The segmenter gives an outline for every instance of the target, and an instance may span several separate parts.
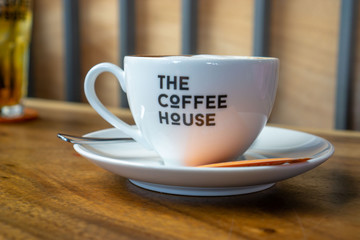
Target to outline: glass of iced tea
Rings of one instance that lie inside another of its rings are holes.
[[[29,55],[29,46],[31,34],[32,22],[32,4],[31,0],[0,0],[0,118],[16,118],[21,117],[24,113],[24,108],[22,104],[22,100],[27,94],[28,77]]]

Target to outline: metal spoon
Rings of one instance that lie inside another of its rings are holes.
[[[106,143],[123,142],[130,142],[135,140],[131,138],[100,138],[86,137],[82,137],[70,135],[68,134],[58,133],[57,137],[66,142],[67,142],[75,144],[102,144]]]
[[[243,167],[258,166],[281,165],[287,163],[287,164],[305,162],[312,158],[271,158],[269,159],[261,159],[243,160],[239,161],[223,162],[205,165],[198,166],[198,167],[207,168],[232,167]],[[103,143],[126,142],[131,142],[135,140],[131,138],[102,138],[84,137],[80,137],[62,133],[58,133],[58,137],[62,140],[70,143],[77,144],[96,144]]]

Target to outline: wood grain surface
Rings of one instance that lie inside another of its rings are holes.
[[[360,165],[360,133],[354,132],[308,129],[303,130],[322,136],[333,143],[336,150],[334,155],[325,163],[307,173],[279,183],[267,190],[258,193],[228,197],[184,197],[153,192],[136,187],[126,179],[101,169],[78,155],[69,144],[61,141],[55,136],[59,131],[79,135],[109,127],[89,106],[80,104],[68,104],[38,100],[27,100],[26,105],[38,110],[40,116],[37,120],[14,124],[0,124],[0,239],[240,239],[356,239],[360,234],[360,199],[359,195]],[[129,111],[113,109],[114,113],[129,122],[133,121]]]

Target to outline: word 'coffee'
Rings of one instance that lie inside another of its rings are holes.
[[[190,90],[189,82],[191,77],[187,76],[180,76],[158,75],[159,85],[160,89],[164,90],[165,92],[160,94],[157,99],[160,107],[167,109],[191,110],[202,109],[216,109],[227,108],[227,94],[217,95],[202,95],[198,94],[194,95],[188,94],[183,94]],[[159,111],[159,123],[169,125],[177,125],[190,126],[194,125],[199,126],[215,126],[216,124],[215,120],[216,114],[214,113],[190,112],[188,111],[180,113],[176,112]],[[166,90],[175,90],[182,94],[166,94]]]

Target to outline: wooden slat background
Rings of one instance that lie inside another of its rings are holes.
[[[281,62],[281,68],[278,100],[271,119],[276,122],[286,122],[293,123],[297,125],[306,125],[319,127],[330,128],[334,125],[334,118],[335,110],[334,108],[335,96],[338,38],[338,32],[340,5],[340,1],[328,0],[316,0],[318,1],[306,0],[296,1],[274,1],[272,12],[272,21],[270,54],[279,58]]]
[[[357,22],[356,20],[357,25],[356,42],[356,48],[354,49],[355,53],[354,75],[353,77],[352,98],[352,116],[353,114],[352,121],[352,129],[354,129],[360,131],[360,29],[360,5],[359,3],[358,9]]]
[[[291,125],[329,129],[334,127],[336,89],[336,75],[340,13],[340,0],[273,0],[271,6],[270,55],[279,58],[281,62],[279,87],[277,99],[271,118],[271,122]],[[240,55],[252,55],[253,20],[254,4],[253,0],[199,0],[198,31],[198,53]],[[62,0],[36,0],[34,5],[34,26],[32,58],[34,69],[35,93],[37,97],[64,100],[64,53]],[[119,63],[118,50],[118,0],[80,0],[81,75],[82,82],[86,73],[96,63],[107,61],[115,63]],[[181,0],[136,0],[136,53],[141,54],[181,54]],[[360,31],[357,31],[355,62],[352,89],[352,128],[360,131]],[[119,92],[113,77],[104,74],[107,81],[98,81],[98,91],[105,104],[112,106],[119,106]],[[360,28],[360,15],[356,23]]]
[[[34,4],[33,31],[32,38],[31,60],[32,62],[33,72],[34,90],[37,97],[53,99],[64,99],[65,96],[64,91],[65,90],[64,85],[65,72],[63,58],[64,60],[64,41],[63,37],[64,31],[62,27],[63,17],[61,0],[52,1],[40,0],[36,0]]]

